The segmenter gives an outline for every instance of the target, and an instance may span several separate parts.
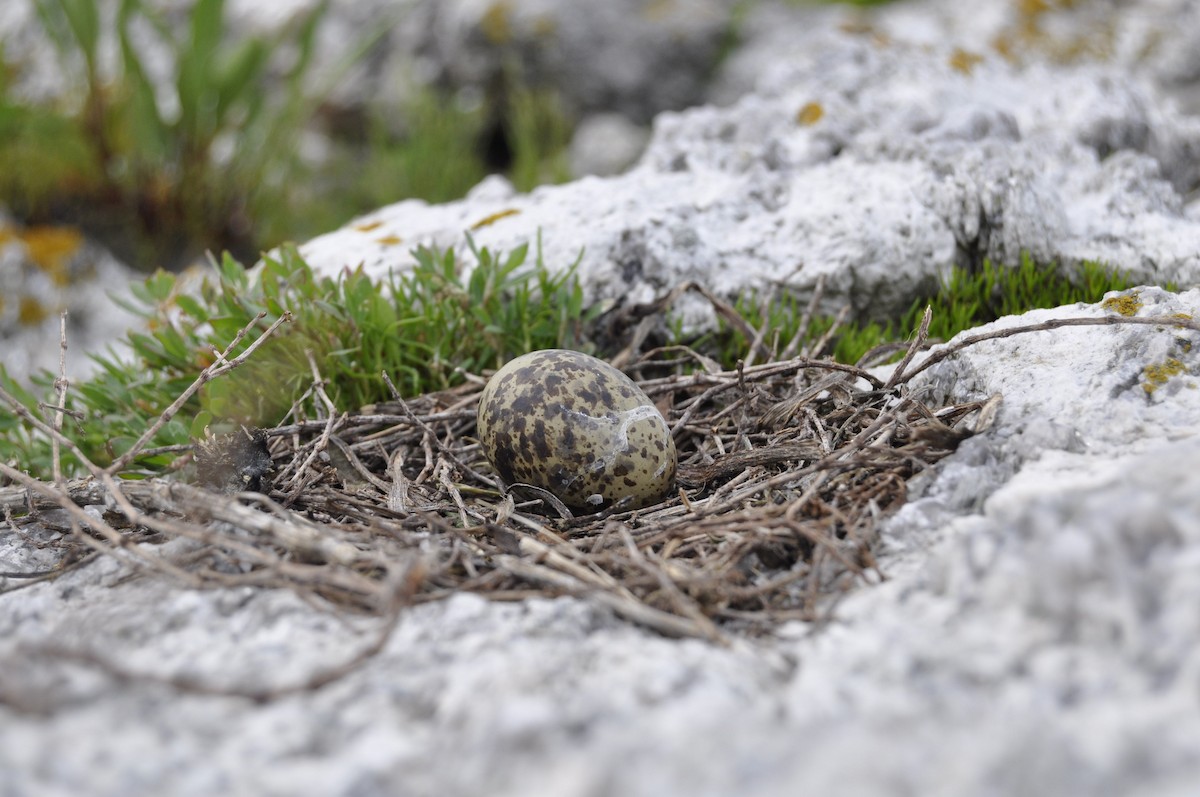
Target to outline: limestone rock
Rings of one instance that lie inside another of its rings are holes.
[[[1180,114],[1148,84],[1097,64],[1015,67],[994,56],[964,67],[951,48],[927,48],[830,32],[760,76],[757,90],[725,108],[707,106],[659,116],[647,151],[636,168],[615,178],[588,178],[518,196],[493,181],[463,200],[433,207],[413,200],[380,209],[302,247],[310,262],[324,274],[360,264],[375,275],[409,266],[409,249],[419,244],[464,248],[468,231],[480,245],[507,250],[541,236],[546,263],[563,268],[583,252],[579,273],[590,298],[641,301],[683,280],[697,279],[726,294],[762,289],[772,281],[787,281],[802,293],[824,277],[828,296],[865,316],[890,316],[903,309],[953,263],[975,267],[985,258],[1014,265],[1022,252],[1067,266],[1092,258],[1128,272],[1134,281],[1193,283],[1200,278],[1200,232],[1194,209],[1200,178],[1200,120]]]
[[[0,220],[0,339],[5,340],[0,360],[11,375],[27,385],[34,374],[47,369],[57,375],[61,350],[60,312],[67,311],[67,376],[74,380],[87,376],[95,367],[88,355],[137,324],[137,318],[112,298],[125,292],[135,273],[97,244],[87,240],[75,228],[46,226],[26,228]]]

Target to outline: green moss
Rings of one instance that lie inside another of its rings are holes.
[[[527,246],[503,256],[472,245],[473,263],[447,252],[418,248],[413,271],[378,283],[359,270],[319,279],[293,246],[284,248],[253,277],[228,255],[198,295],[182,290],[174,275],[161,271],[135,286],[129,308],[146,320],[146,330],[129,333],[126,341],[135,358],[132,364],[115,354],[96,357],[100,373],[72,387],[68,408],[84,420],[69,432],[89,458],[103,465],[127,450],[147,426],[213,362],[213,348],[221,350],[248,324],[252,330],[231,357],[243,351],[286,311],[294,318],[233,373],[209,383],[156,438],[151,446],[182,445],[203,434],[204,427],[229,421],[274,426],[311,387],[310,351],[315,358],[328,394],[340,409],[349,411],[391,397],[381,376],[384,371],[407,396],[447,388],[530,350],[559,347],[588,350],[582,327],[590,317],[572,266],[552,274],[542,261],[539,249],[530,263]],[[0,458],[45,474],[49,466],[49,445],[10,417],[0,428]],[[53,374],[40,375],[36,390],[28,393],[0,368],[0,385],[22,396],[32,412],[52,394]],[[169,455],[141,459],[137,465],[158,470],[171,462]]]

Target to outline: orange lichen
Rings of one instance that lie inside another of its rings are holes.
[[[21,326],[35,326],[40,324],[50,315],[50,311],[46,306],[36,299],[28,296],[24,296],[20,298],[18,313],[18,321]]]
[[[548,15],[541,15],[534,20],[533,29],[533,33],[536,39],[546,40],[551,38],[557,33],[558,25],[556,20],[552,17]]]
[[[642,9],[641,16],[648,21],[660,21],[667,18],[675,9],[676,4],[674,0],[650,0]]]
[[[993,49],[1008,61],[1017,62],[1022,56],[1033,55],[1059,63],[1070,63],[1083,59],[1107,59],[1113,56],[1117,31],[1111,14],[1092,18],[1076,14],[1069,25],[1046,25],[1047,17],[1068,12],[1081,4],[1076,0],[1015,0],[1015,13],[1007,27],[999,32],[992,42]]]
[[[815,102],[809,102],[800,108],[795,117],[798,124],[805,126],[811,126],[820,120],[824,115],[824,110],[822,104]]]
[[[841,22],[838,27],[841,32],[852,35],[870,35],[876,32],[874,27],[868,19],[862,16],[852,16]]]
[[[510,0],[499,0],[488,7],[480,21],[480,29],[489,42],[496,44],[505,44],[511,41],[513,34],[510,16],[512,8]]]

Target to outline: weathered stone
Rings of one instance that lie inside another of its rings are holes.
[[[980,343],[923,372],[915,385],[957,401],[1004,395],[995,423],[914,483],[910,502],[886,523],[880,560],[889,580],[847,594],[821,626],[783,625],[775,638],[726,648],[664,639],[627,625],[581,598],[493,604],[468,594],[408,610],[381,653],[339,681],[269,703],[179,694],[148,679],[119,680],[45,653],[45,642],[100,651],[130,670],[237,685],[291,685],[371,644],[378,626],[333,617],[287,593],[255,590],[191,591],[125,569],[112,557],[0,596],[0,790],[7,794],[491,794],[1191,794],[1200,778],[1200,715],[1196,711],[1200,601],[1200,335],[1163,325],[1060,328]],[[978,63],[955,54],[946,19],[1005,19],[1015,3],[923,3],[932,49],[836,35],[840,12],[819,12],[811,34],[792,30],[800,52],[761,75],[758,90],[727,109],[704,108],[662,118],[642,165],[620,178],[587,180],[518,197],[502,180],[486,180],[465,201],[436,207],[410,202],[373,213],[378,229],[348,228],[310,243],[306,252],[325,269],[363,261],[377,272],[407,264],[406,248],[424,241],[456,246],[468,228],[485,245],[507,247],[543,232],[548,262],[567,264],[585,244],[585,276],[594,295],[649,294],[687,276],[731,292],[789,273],[800,260],[863,311],[901,303],[911,286],[954,260],[1011,257],[1022,248],[1067,261],[1093,256],[1131,270],[1141,280],[1197,281],[1196,120],[1176,112],[1143,78],[1092,65],[1011,67],[988,55]],[[1063,317],[1200,315],[1200,290],[1145,289],[1109,300],[995,321],[991,330]],[[33,570],[48,564],[34,542],[0,528],[0,571]],[[164,553],[187,556],[195,544],[174,541]],[[24,583],[2,576],[0,591]]]
[[[61,312],[67,311],[67,376],[74,380],[88,376],[95,367],[89,356],[136,324],[138,319],[114,300],[113,295],[122,295],[135,273],[74,228],[45,226],[24,228],[0,218],[0,339],[5,340],[0,359],[8,373],[27,385],[34,374],[46,370],[58,374],[61,351]]]
[[[697,279],[728,295],[761,289],[773,280],[786,280],[803,292],[823,276],[828,296],[865,316],[890,316],[905,308],[952,264],[976,266],[985,258],[1010,265],[1024,252],[1068,266],[1093,258],[1129,273],[1134,281],[1194,283],[1200,276],[1200,229],[1194,217],[1195,189],[1200,183],[1200,120],[1181,115],[1144,83],[1096,65],[1014,68],[995,56],[962,68],[950,48],[932,49],[832,33],[760,77],[759,89],[726,108],[705,107],[659,116],[649,148],[636,168],[616,178],[587,179],[517,195],[494,183],[460,201],[434,206],[411,200],[380,209],[302,247],[311,264],[326,273],[361,264],[372,274],[407,268],[416,244],[464,248],[468,231],[479,245],[507,250],[541,236],[545,261],[553,267],[570,265],[582,251],[579,274],[591,299],[645,300],[682,280]]]

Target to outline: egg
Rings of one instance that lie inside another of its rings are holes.
[[[643,391],[627,375],[599,359],[574,351],[553,349],[532,352],[508,362],[494,374],[483,389],[477,413],[478,437],[487,458],[506,484],[527,483],[548,490],[574,511],[592,512],[618,503],[627,508],[643,507],[662,498],[674,484],[677,460],[675,445],[665,419]]]

